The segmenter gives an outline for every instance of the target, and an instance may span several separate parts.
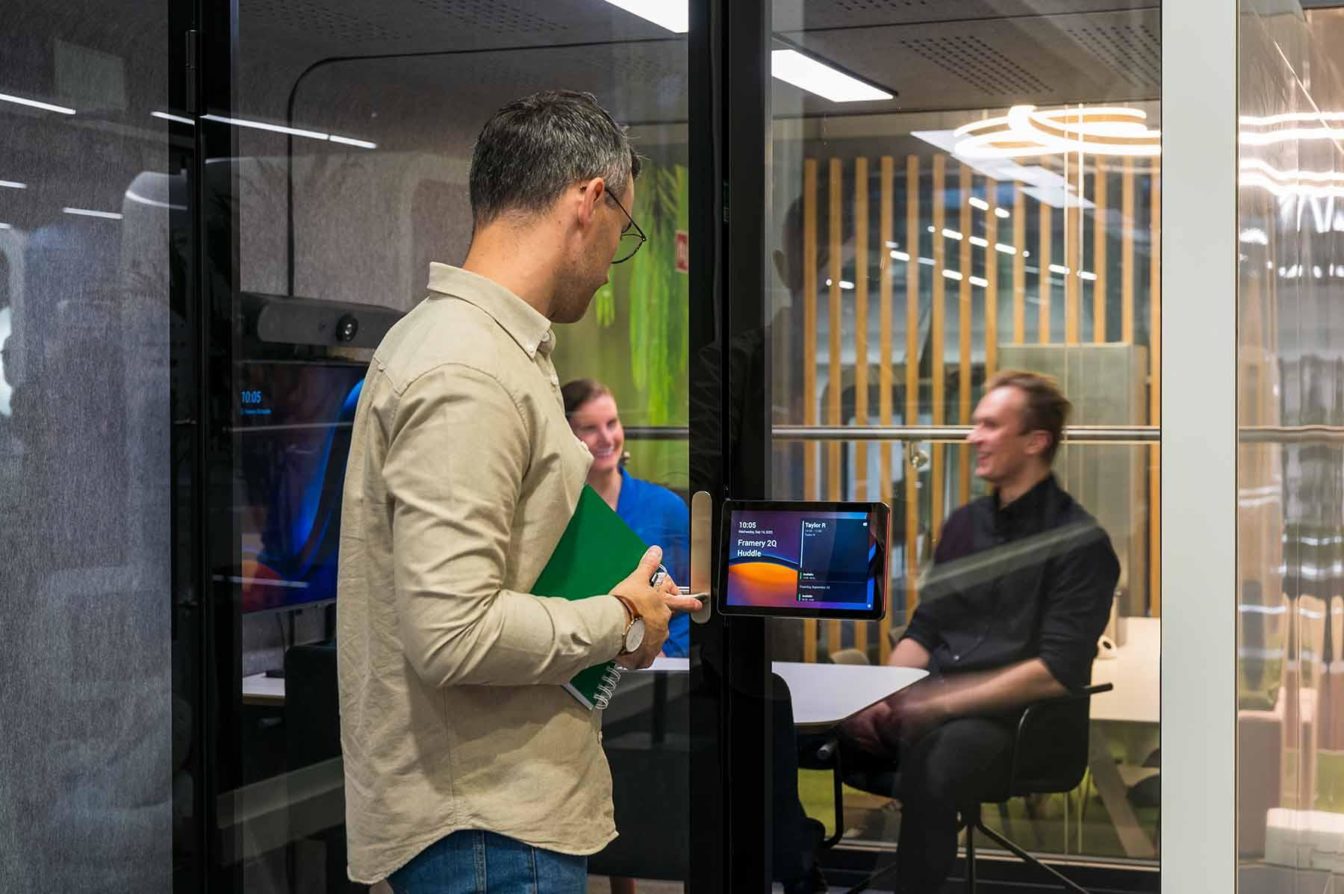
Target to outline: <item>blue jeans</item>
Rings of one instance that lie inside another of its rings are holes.
[[[400,869],[390,875],[387,881],[396,894],[584,894],[587,890],[587,857],[563,854],[531,846],[519,841],[487,831],[463,830],[446,836],[428,847]]]

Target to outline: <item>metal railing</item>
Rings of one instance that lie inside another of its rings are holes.
[[[1273,443],[1288,444],[1311,443],[1335,443],[1344,445],[1344,426],[1322,425],[1302,425],[1298,426],[1246,426],[1238,428],[1238,441],[1242,443]]]
[[[962,442],[971,433],[971,426],[774,426],[772,435],[776,441],[886,441],[909,442]],[[1094,443],[1127,444],[1160,443],[1162,429],[1157,426],[1076,426],[1068,428],[1064,443]],[[624,431],[629,440],[685,440],[689,438],[689,428],[672,426],[627,426]]]

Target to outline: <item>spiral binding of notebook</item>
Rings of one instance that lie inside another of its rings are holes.
[[[624,668],[614,662],[605,662],[588,668],[576,675],[564,686],[574,697],[591,710],[602,710],[606,708],[614,694]]]
[[[624,668],[612,662],[605,670],[595,694],[594,703],[598,710],[605,710],[608,706],[623,673]]]

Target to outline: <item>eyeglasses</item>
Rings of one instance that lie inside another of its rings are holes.
[[[630,214],[610,191],[605,194],[627,218],[627,223],[622,229],[619,243],[612,262],[613,265],[623,263],[633,257],[647,240],[647,236]]]

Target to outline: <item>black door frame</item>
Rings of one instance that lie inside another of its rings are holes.
[[[174,727],[184,740],[181,772],[188,784],[174,785],[174,892],[242,892],[242,872],[227,854],[221,823],[221,797],[241,784],[240,618],[231,585],[215,569],[228,570],[237,541],[227,497],[232,488],[231,401],[216,385],[231,381],[234,356],[233,294],[237,291],[239,230],[237,170],[227,161],[237,157],[237,135],[231,127],[202,119],[205,113],[231,118],[237,12],[237,0],[170,0],[170,95],[172,111],[194,122],[173,122],[171,133],[188,183],[186,212],[172,214],[173,239],[184,241],[185,275],[173,279],[173,305],[180,308],[184,336],[173,340],[174,597],[173,601]],[[206,170],[213,158],[224,176]]]
[[[769,8],[766,0],[692,0],[690,54],[691,289],[689,357],[691,490],[709,492],[715,505],[714,531],[723,498],[767,498],[770,479],[770,369],[767,295],[764,282],[765,226],[769,218]],[[725,619],[714,615],[707,624],[693,626],[691,658],[691,848],[689,890],[694,893],[768,891],[771,883],[771,749],[768,630],[763,619]]]

